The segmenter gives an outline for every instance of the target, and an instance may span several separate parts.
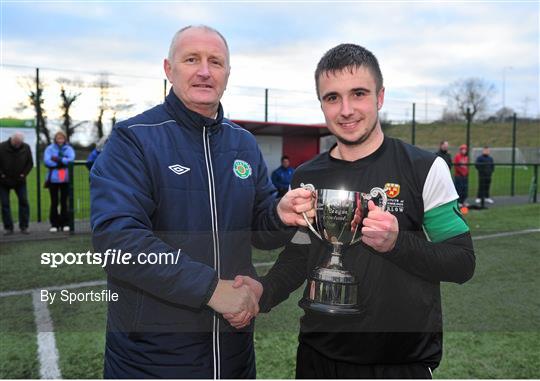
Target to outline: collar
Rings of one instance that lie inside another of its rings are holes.
[[[223,108],[220,102],[217,114],[215,119],[206,117],[187,108],[181,100],[177,97],[172,88],[171,89],[165,100],[165,108],[180,126],[195,129],[202,129],[205,125],[211,131],[217,130],[221,125],[223,118]]]
[[[347,165],[351,164],[360,165],[368,165],[376,160],[385,152],[386,148],[390,143],[390,138],[384,135],[383,142],[375,151],[368,155],[354,161],[349,161],[334,157],[330,154],[332,150],[337,147],[337,142],[328,150],[326,154],[331,162],[337,163],[341,165]]]

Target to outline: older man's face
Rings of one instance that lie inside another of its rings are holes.
[[[175,93],[189,109],[209,117],[214,117],[221,98],[226,87],[230,71],[227,49],[224,42],[218,34],[202,28],[190,28],[182,33],[177,40],[172,61],[165,59],[164,66],[167,77],[172,84]]]
[[[11,137],[10,142],[13,147],[18,148],[22,145],[23,141],[23,137],[21,135],[15,134],[15,135]]]

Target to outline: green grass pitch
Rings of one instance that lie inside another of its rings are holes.
[[[539,232],[527,234],[476,240],[477,269],[474,278],[464,285],[443,284],[442,289],[445,332],[443,361],[434,374],[434,378],[540,378],[540,301],[538,297],[540,261]],[[66,239],[3,244],[0,256],[0,291],[21,290],[100,279],[105,279],[102,269],[97,266],[75,265],[49,269],[39,263],[41,252],[91,251],[91,242],[88,235],[76,235]],[[88,303],[69,306],[63,303],[55,303],[49,309],[54,325],[61,373],[64,378],[100,378],[102,373],[106,306],[104,303]],[[0,378],[39,378],[39,366],[31,295],[0,297]],[[268,314],[261,314],[257,319],[255,339],[257,360],[258,378],[294,378],[295,354],[297,342],[298,320],[303,313],[297,305],[302,290],[298,290],[285,302]],[[540,228],[540,205],[527,205],[499,207],[483,211],[471,211],[466,217],[475,237],[516,230]],[[258,252],[254,252],[254,261],[260,263],[269,262],[275,259],[277,252]],[[258,268],[262,274],[267,268]]]

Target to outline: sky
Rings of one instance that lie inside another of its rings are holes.
[[[114,88],[110,92],[117,103],[134,104],[127,111],[119,112],[120,119],[163,101],[163,64],[172,35],[181,27],[191,24],[206,24],[218,29],[227,39],[230,47],[232,69],[228,87],[223,100],[226,115],[232,118],[261,120],[264,116],[264,88],[269,88],[269,120],[314,123],[323,121],[314,90],[313,73],[318,61],[325,51],[340,43],[349,42],[364,46],[377,56],[383,73],[386,90],[386,102],[382,111],[391,120],[411,118],[411,103],[417,103],[417,118],[428,120],[436,118],[447,104],[440,92],[455,80],[477,76],[492,84],[496,91],[490,101],[490,110],[494,112],[503,105],[503,81],[505,105],[522,115],[535,116],[539,115],[539,2],[384,2],[358,2],[268,1],[264,2],[84,1],[1,1],[1,85],[0,116],[17,115],[16,106],[25,100],[25,76],[33,75],[35,67],[40,67],[46,86],[48,114],[51,119],[59,116],[58,76],[85,82],[83,94],[74,105],[74,118],[90,119],[95,117],[99,93],[91,84],[105,71]]]

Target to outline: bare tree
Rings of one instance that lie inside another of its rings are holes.
[[[82,82],[75,80],[75,81],[65,78],[58,78],[57,81],[61,86],[61,90],[60,95],[62,101],[60,107],[62,111],[63,122],[62,126],[69,140],[75,129],[81,126],[84,122],[84,121],[77,123],[74,126],[70,113],[70,109],[73,104],[81,94],[80,92],[75,92],[71,90],[66,90],[66,87],[76,86],[81,88]]]
[[[442,93],[442,95],[448,98],[450,109],[458,110],[463,115],[467,118],[467,109],[469,109],[471,120],[473,120],[476,115],[481,114],[487,109],[490,98],[492,98],[495,93],[495,89],[494,85],[487,82],[480,78],[468,78],[458,80],[449,85]]]
[[[102,73],[97,81],[92,85],[99,89],[100,99],[99,103],[98,116],[95,122],[97,133],[97,140],[101,139],[104,135],[104,128],[103,119],[105,112],[111,108],[110,101],[110,89],[116,86],[109,81],[107,73]]]
[[[48,144],[51,144],[50,132],[47,126],[47,121],[46,112],[43,106],[44,102],[43,91],[44,86],[42,81],[36,84],[36,77],[30,76],[21,78],[17,81],[28,90],[28,102],[20,102],[16,108],[16,111],[22,111],[30,107],[34,109],[36,116],[36,120],[39,126],[39,140],[44,141]]]
[[[135,105],[132,103],[128,103],[128,101],[124,99],[116,101],[115,101],[114,105],[111,106],[111,110],[113,113],[113,115],[111,119],[111,124],[113,128],[116,123],[117,119],[117,113],[120,112],[126,111],[132,108]]]

